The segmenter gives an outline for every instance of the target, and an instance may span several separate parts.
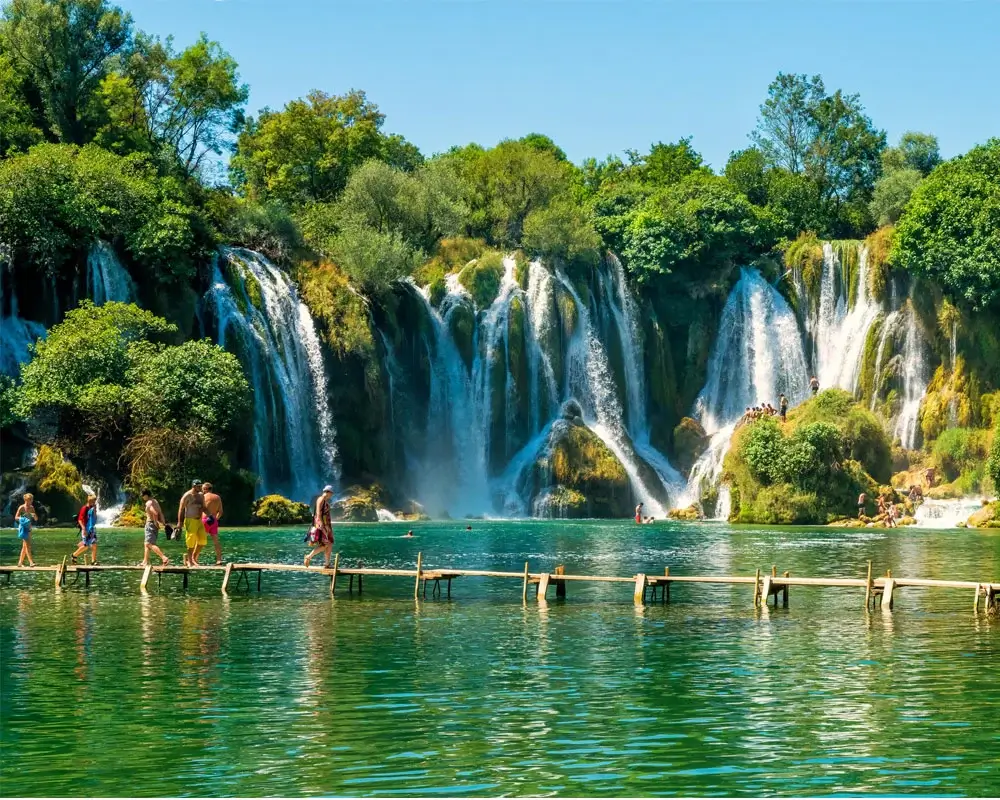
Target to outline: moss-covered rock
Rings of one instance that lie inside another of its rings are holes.
[[[475,339],[476,319],[474,309],[466,302],[457,302],[449,309],[446,321],[453,340],[465,365],[467,370],[471,370],[475,354]]]
[[[335,355],[342,357],[353,354],[367,359],[374,354],[375,349],[368,305],[364,298],[352,289],[347,278],[337,267],[327,263],[303,263],[298,266],[296,273],[302,299],[309,308],[314,319],[319,323],[320,333]]]
[[[62,521],[72,519],[86,500],[86,494],[83,488],[81,475],[75,465],[63,457],[61,451],[44,444],[38,451],[36,460],[28,481],[30,487],[25,491],[33,491],[35,498],[48,512],[48,516]]]
[[[353,486],[349,489],[346,497],[333,503],[331,507],[332,516],[338,520],[354,522],[378,522],[378,510],[383,504],[384,493],[381,487],[377,485],[367,487]]]
[[[312,510],[308,504],[296,502],[277,494],[271,494],[259,498],[254,504],[252,510],[252,518],[255,523],[262,523],[270,526],[300,524],[309,523],[312,519]]]
[[[574,519],[587,518],[589,506],[587,497],[580,492],[561,485],[557,485],[544,490],[535,498],[532,509],[533,516],[545,518],[562,519]]]
[[[586,517],[614,518],[630,516],[632,496],[628,476],[621,462],[596,434],[584,426],[560,420],[553,427],[548,450],[536,463],[535,472],[538,477],[539,493],[554,486],[560,486],[583,495],[587,500]]]
[[[490,250],[484,253],[473,262],[467,265],[459,274],[459,281],[472,297],[477,309],[483,310],[489,308],[498,295],[504,272],[503,255],[497,251]]]
[[[996,501],[986,504],[971,515],[966,522],[966,526],[970,528],[1000,528],[1000,501]]]
[[[670,519],[685,521],[696,521],[701,519],[702,515],[700,509],[693,504],[684,508],[673,508],[669,510],[668,515]]]
[[[673,430],[673,449],[675,466],[685,474],[689,473],[693,465],[704,452],[708,445],[709,439],[703,427],[698,421],[685,416]]]

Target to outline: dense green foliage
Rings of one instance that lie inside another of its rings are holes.
[[[995,493],[1000,494],[1000,423],[999,421],[993,435],[993,441],[987,465],[987,471],[993,483]]]
[[[857,497],[862,492],[872,492],[877,483],[888,483],[892,465],[889,441],[879,421],[847,393],[839,390],[827,390],[793,410],[784,424],[772,418],[759,419],[738,429],[725,462],[725,472],[734,492],[733,519],[743,522],[779,524],[822,524],[836,518],[853,514]]]
[[[1000,139],[992,139],[986,144],[975,148],[965,155],[940,165],[915,190],[899,223],[892,258],[895,265],[939,283],[954,297],[976,309],[985,309],[1000,302]]]
[[[31,423],[36,441],[57,445],[72,459],[96,474],[115,474],[122,453],[128,463],[129,480],[135,490],[146,484],[158,491],[179,491],[195,469],[208,467],[216,474],[229,472],[232,435],[243,425],[250,401],[250,389],[237,358],[208,342],[191,341],[172,347],[161,342],[175,327],[133,304],[109,303],[98,308],[86,301],[70,313],[35,347],[35,356],[23,370],[14,413]]]

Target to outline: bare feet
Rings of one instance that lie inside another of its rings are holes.
[[[169,564],[170,562],[169,558],[168,558],[164,556],[162,560],[161,566],[165,566]]]

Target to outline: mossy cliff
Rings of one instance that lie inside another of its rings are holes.
[[[547,452],[539,458],[535,465],[536,495],[552,497],[555,489],[557,498],[563,497],[566,515],[593,517],[625,517],[631,514],[632,496],[628,476],[620,461],[598,436],[582,424],[561,420],[554,425]],[[585,498],[586,503],[580,502],[580,497]]]
[[[731,486],[732,502],[731,521],[773,524],[822,524],[857,514],[856,499],[862,491],[874,497],[880,484],[888,483],[892,466],[890,443],[878,419],[843,390],[827,390],[792,410],[785,424],[770,417],[737,427],[724,463],[724,479]]]

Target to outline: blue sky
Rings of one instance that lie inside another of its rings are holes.
[[[402,134],[429,154],[472,141],[487,145],[536,130],[551,136],[575,161],[688,136],[710,164],[722,167],[730,151],[744,147],[769,83],[778,71],[822,74],[827,88],[859,93],[873,121],[886,130],[892,143],[907,129],[936,133],[947,158],[1000,133],[1000,46],[1000,2],[668,2],[629,2],[482,0],[394,0],[117,0],[145,31],[175,35],[178,47],[188,44],[203,30],[239,60],[242,78],[252,86],[249,110],[276,107],[315,88],[334,93],[363,88],[387,116],[385,130]]]

